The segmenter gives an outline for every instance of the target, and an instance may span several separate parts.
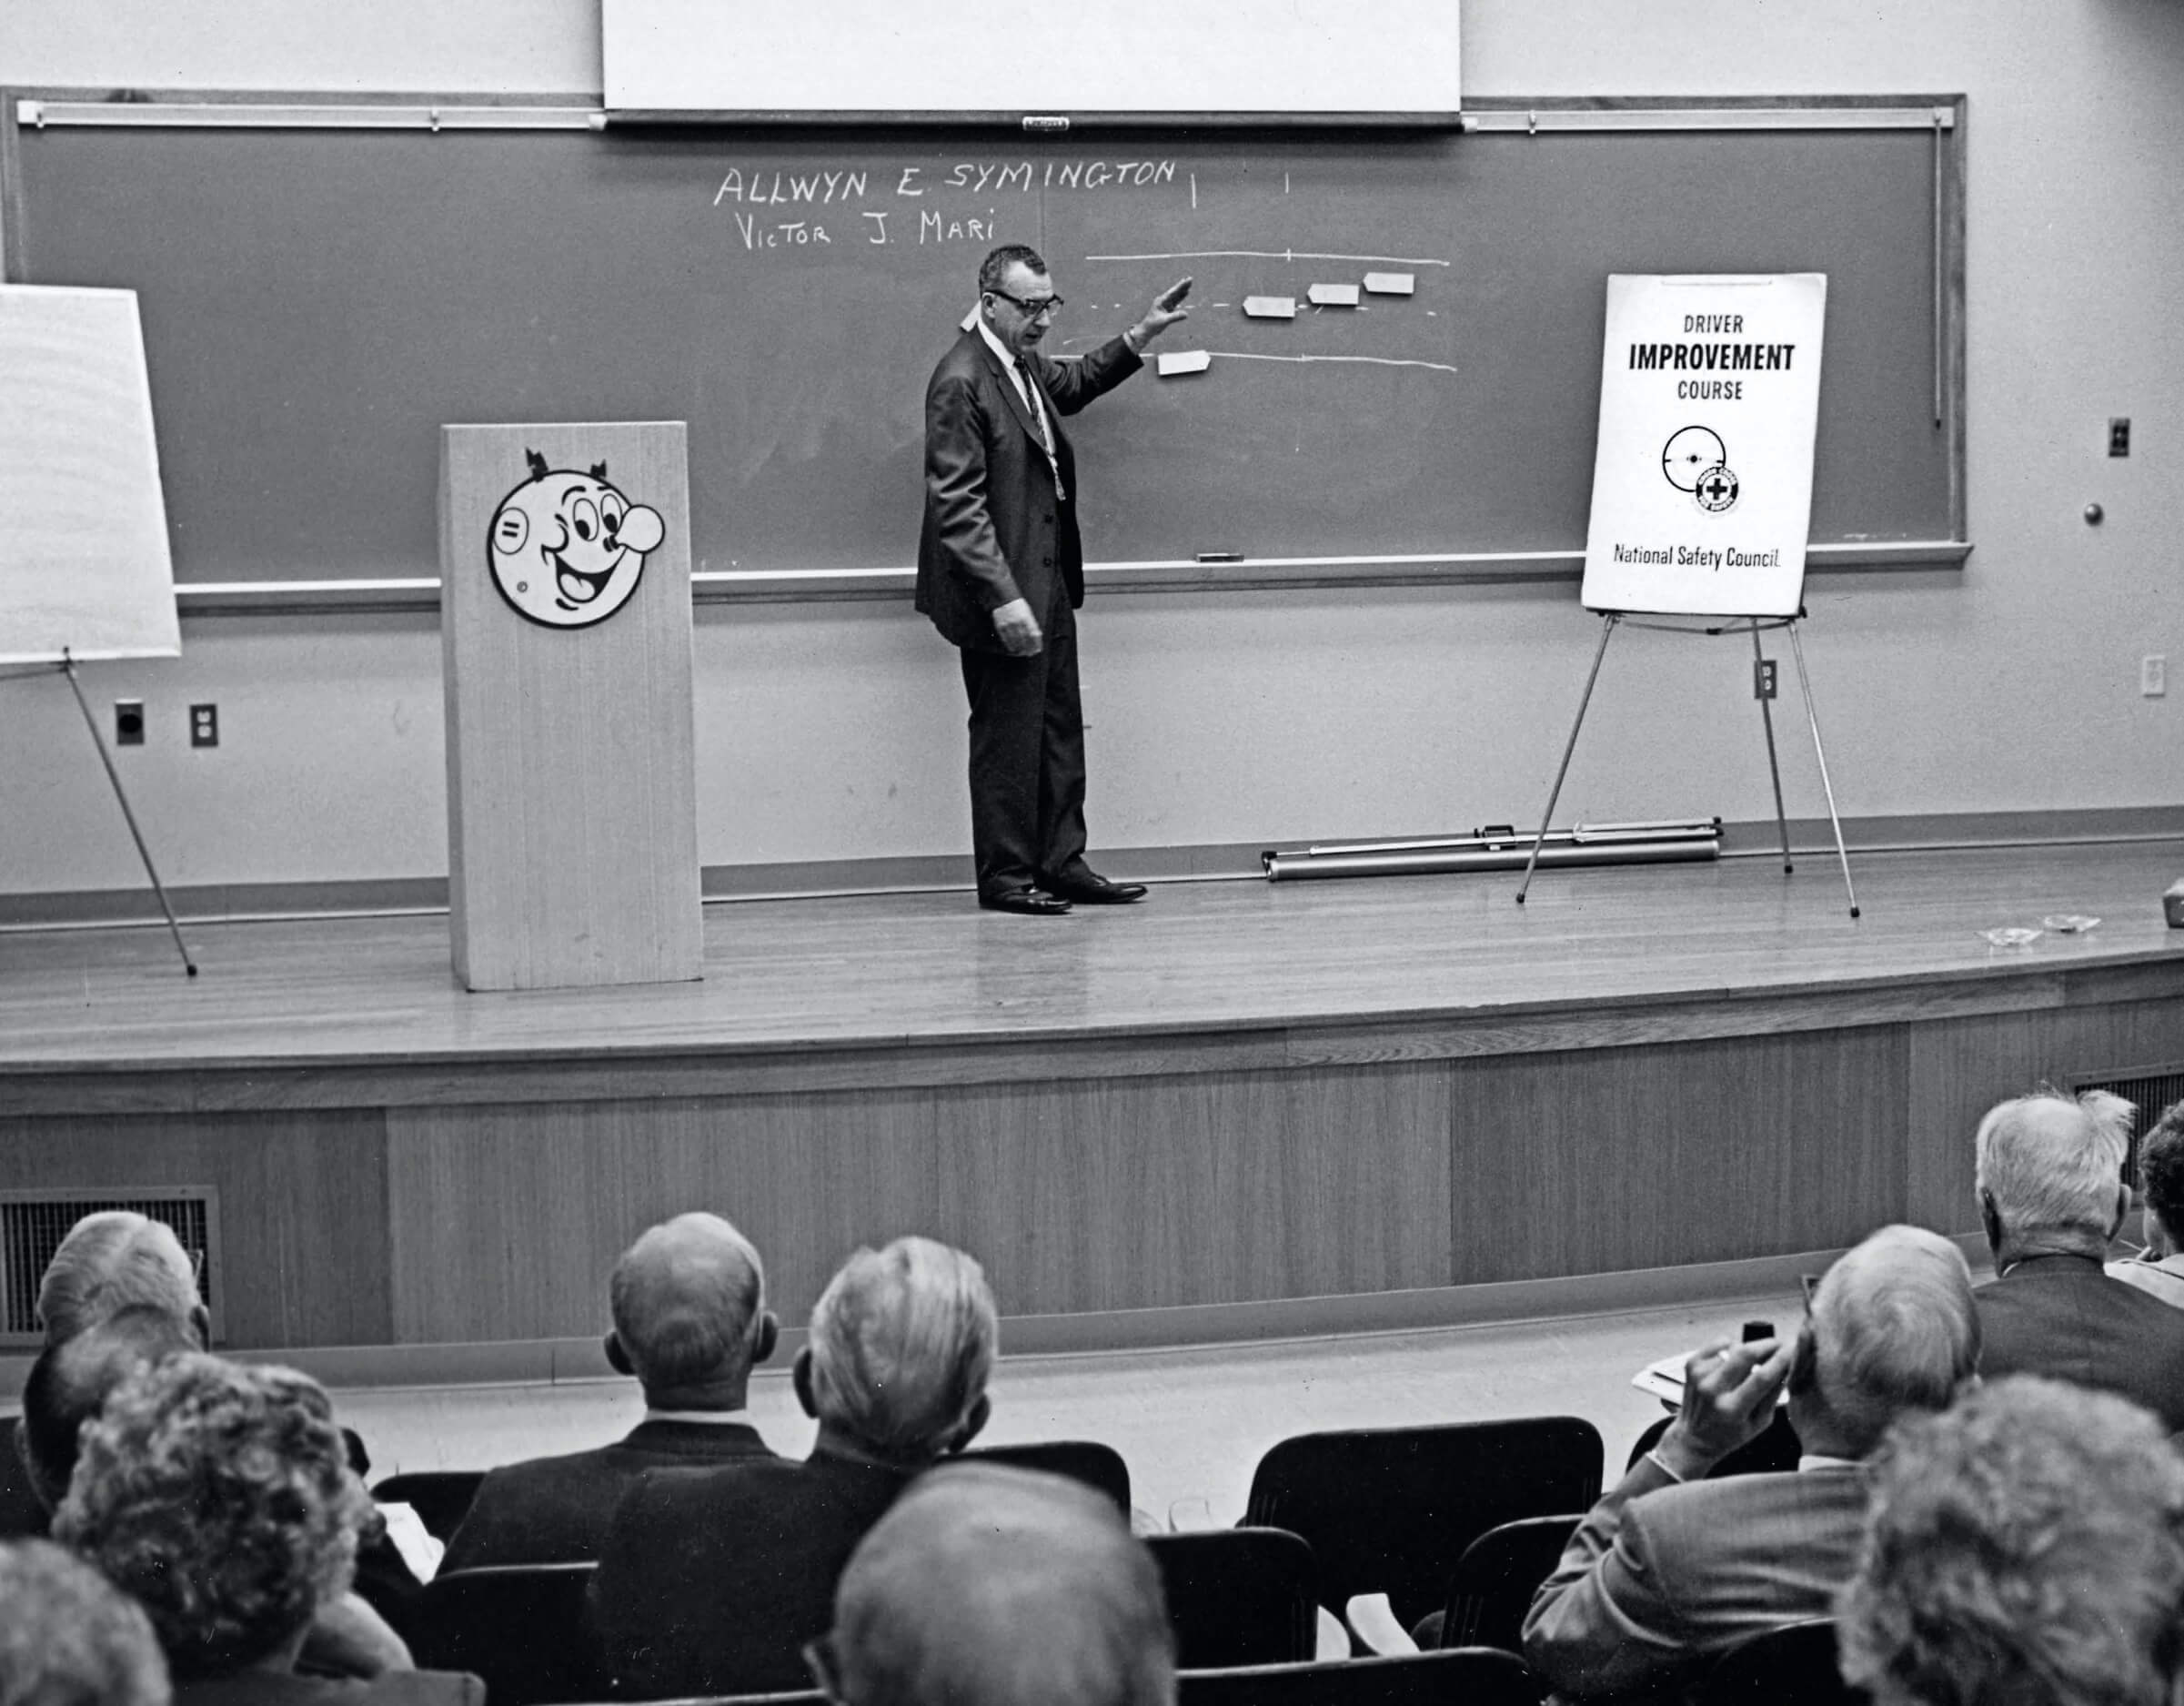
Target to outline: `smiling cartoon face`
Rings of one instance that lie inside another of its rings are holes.
[[[544,458],[530,452],[531,477],[503,499],[488,528],[488,560],[496,584],[511,607],[528,620],[555,628],[579,628],[601,621],[623,606],[639,584],[646,555],[662,542],[666,530],[660,515],[648,507],[631,504],[608,479],[605,463],[595,464],[589,473],[549,469]]]

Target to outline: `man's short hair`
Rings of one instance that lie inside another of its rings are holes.
[[[2184,1466],[2154,1417],[2119,1397],[2027,1375],[1986,1385],[1943,1415],[1907,1419],[1877,1458],[1861,1560],[1837,1602],[1842,1674],[1881,1703],[1931,1702],[1933,1706],[2093,1706],[2170,1701],[2184,1663]]]
[[[1933,1231],[1897,1224],[1878,1229],[1830,1267],[1814,1293],[1811,1306],[1815,1377],[1827,1408],[1861,1455],[1877,1446],[1888,1427],[1905,1411],[1945,1409],[1976,1373],[1981,1342],[1968,1267],[1958,1247]]]
[[[2088,1091],[2073,1098],[2048,1088],[1997,1105],[1979,1121],[1976,1139],[1978,1188],[1990,1197],[2005,1231],[2019,1240],[2045,1234],[2105,1237],[2113,1227],[2134,1105],[2107,1091]]]
[[[61,1547],[38,1539],[0,1545],[0,1706],[167,1706],[171,1692],[167,1671],[156,1635],[144,1611],[94,1569]]]
[[[978,280],[981,293],[1005,290],[1008,272],[1011,267],[1020,263],[1035,275],[1046,275],[1049,271],[1047,264],[1036,249],[1028,245],[1015,243],[998,246],[985,257],[980,267]]]
[[[87,1215],[75,1225],[58,1246],[41,1281],[36,1308],[47,1346],[59,1344],[125,1308],[143,1305],[165,1310],[181,1319],[189,1319],[201,1302],[190,1260],[173,1230],[164,1223],[132,1211],[110,1210]]]
[[[136,1305],[41,1353],[25,1381],[19,1438],[21,1459],[37,1499],[50,1512],[65,1499],[76,1461],[81,1425],[99,1413],[108,1395],[136,1370],[170,1356],[198,1348],[185,1325],[164,1308]]]
[[[995,1303],[979,1263],[968,1254],[928,1238],[905,1236],[878,1251],[861,1247],[842,1265],[813,1307],[809,1338],[813,1406],[819,1416],[892,1459],[920,1460],[941,1452],[983,1397],[998,1343]]]
[[[2169,1106],[2139,1143],[2139,1171],[2146,1202],[2175,1240],[2184,1240],[2184,1100]]]
[[[110,1395],[99,1418],[84,1428],[77,1472],[53,1524],[54,1538],[75,1548],[146,1608],[176,1681],[226,1675],[269,1658],[310,1624],[320,1606],[347,1591],[360,1535],[376,1513],[352,1470],[326,1394],[317,1382],[293,1369],[237,1365],[192,1352],[138,1371]]]
[[[669,1390],[699,1384],[729,1373],[748,1373],[755,1355],[758,1329],[764,1309],[764,1270],[756,1248],[728,1221],[711,1214],[691,1213],[649,1229],[619,1259],[609,1280],[609,1306],[617,1338],[636,1378],[649,1389]]]
[[[859,1545],[838,1585],[833,1629],[825,1644],[842,1698],[860,1706],[1165,1706],[1174,1699],[1173,1642],[1156,1564],[1110,1500],[1087,1488],[1056,1477],[991,1464],[944,1467],[917,1480]]]

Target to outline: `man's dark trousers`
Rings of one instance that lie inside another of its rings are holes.
[[[1087,838],[1084,811],[1086,774],[1074,612],[1059,582],[1049,610],[1038,615],[1045,637],[1040,652],[1024,658],[965,647],[960,653],[969,704],[969,763],[974,855],[979,893],[982,897],[1044,882],[1081,867]]]

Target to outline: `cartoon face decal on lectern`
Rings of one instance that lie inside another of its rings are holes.
[[[632,503],[608,480],[605,462],[594,464],[589,472],[549,469],[544,456],[527,450],[531,476],[502,500],[488,528],[488,560],[496,586],[513,609],[529,621],[557,628],[582,628],[607,620],[627,602],[641,578],[645,559],[665,538],[665,524],[657,510]]]

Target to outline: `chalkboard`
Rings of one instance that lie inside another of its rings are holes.
[[[1825,271],[1830,289],[1812,535],[1817,542],[1942,541],[1958,537],[1956,423],[1937,427],[1937,381],[1953,333],[1936,283],[1958,266],[1936,206],[1942,131],[1867,127],[1334,136],[1158,132],[1034,140],[986,132],[393,129],[57,124],[15,129],[6,264],[15,281],[127,287],[140,295],[179,581],[282,580],[430,574],[441,423],[622,419],[689,420],[694,567],[700,571],[886,569],[915,556],[924,379],[973,300],[976,263],[996,240],[1037,244],[1069,303],[1048,347],[1083,349],[1125,327],[1172,278],[1194,275],[1193,318],[1154,348],[1212,353],[1205,372],[1165,379],[1149,368],[1075,421],[1089,557],[1101,562],[1574,550],[1585,540],[1607,273]],[[1312,285],[1360,285],[1368,272],[1408,274],[1414,289],[1314,308]],[[1247,318],[1248,296],[1296,298],[1295,319]]]

